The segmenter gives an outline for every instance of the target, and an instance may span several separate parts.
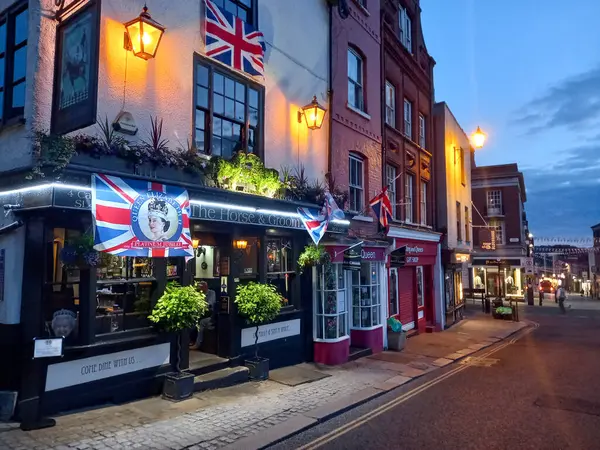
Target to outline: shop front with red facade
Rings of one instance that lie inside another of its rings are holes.
[[[348,362],[351,348],[369,349],[374,353],[383,351],[386,313],[385,300],[387,296],[387,274],[385,262],[387,245],[359,246],[355,244],[342,245],[338,243],[325,246],[331,258],[331,263],[314,268],[314,362],[332,365]]]
[[[389,274],[389,292],[388,317],[395,316],[401,323],[405,331],[416,330],[424,333],[429,327],[431,331],[441,329],[441,325],[436,318],[438,305],[435,287],[436,265],[439,260],[439,234],[430,232],[412,232],[405,230],[392,228],[388,236],[393,237],[393,251],[404,248],[404,257],[402,261],[392,257],[390,261]],[[408,235],[411,237],[395,237],[394,235]],[[416,239],[422,236],[426,239]]]

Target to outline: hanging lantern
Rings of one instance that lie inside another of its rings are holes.
[[[126,49],[130,50],[138,57],[147,60],[155,57],[160,41],[165,30],[165,27],[153,20],[148,12],[147,6],[145,5],[141,14],[136,18],[124,24],[126,29]]]

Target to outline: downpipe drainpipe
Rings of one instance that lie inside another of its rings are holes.
[[[333,61],[333,32],[332,28],[333,20],[333,7],[331,3],[328,3],[329,17],[329,34],[328,38],[329,42],[328,69],[328,89],[329,111],[328,124],[329,128],[328,132],[329,136],[327,148],[328,157],[327,166],[327,173],[330,182],[332,176],[333,146],[332,142],[333,136],[333,132],[332,128],[333,122],[333,99],[334,95],[332,81],[333,67],[332,69]]]

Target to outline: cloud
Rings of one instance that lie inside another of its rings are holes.
[[[600,80],[600,66],[586,72],[566,79],[548,89],[545,93],[529,102],[516,112],[517,117],[514,122],[527,128],[529,133],[537,133],[554,128],[565,127],[573,130],[577,130],[587,126],[594,126],[600,123]]]
[[[596,166],[574,171],[567,169],[557,168],[542,170],[531,169],[523,171],[527,188],[527,200],[525,207],[531,230],[534,234],[555,237],[574,237],[579,238],[591,236],[590,226],[600,222],[600,180],[597,175],[599,170]]]

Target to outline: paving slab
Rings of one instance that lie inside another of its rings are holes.
[[[399,375],[387,380],[381,383],[376,384],[372,387],[384,391],[388,391],[396,388],[412,380],[412,378]]]
[[[304,413],[304,416],[319,420],[323,420],[328,417],[338,414],[348,409],[353,406],[360,404],[372,398],[381,394],[380,390],[373,387],[369,387],[336,401],[331,402],[313,410]]]

